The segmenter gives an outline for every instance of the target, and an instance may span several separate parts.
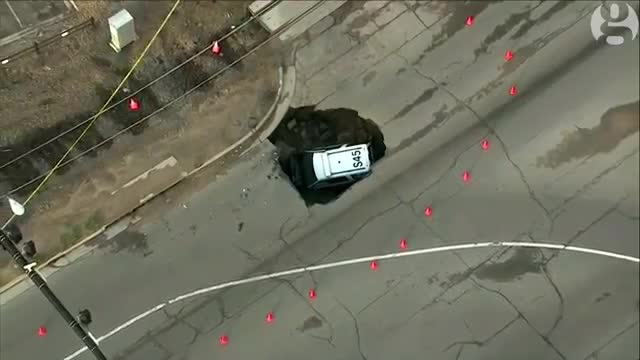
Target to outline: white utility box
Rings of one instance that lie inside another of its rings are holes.
[[[116,52],[120,52],[127,45],[137,40],[137,37],[134,24],[134,19],[130,13],[125,9],[123,9],[109,18],[108,22],[111,36],[111,40],[109,44]]]

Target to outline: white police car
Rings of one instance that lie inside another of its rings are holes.
[[[310,150],[293,155],[290,160],[291,178],[292,182],[298,187],[302,187],[312,189],[318,189],[343,185],[353,183],[367,176],[371,173],[371,166],[373,162],[372,153],[369,144],[360,144],[356,145],[341,145],[325,148]]]

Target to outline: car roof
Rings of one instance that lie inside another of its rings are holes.
[[[321,152],[315,152],[313,162],[317,179],[322,179],[361,173],[369,171],[370,165],[368,144],[360,144],[358,145],[347,145]],[[355,150],[361,151],[359,156],[361,164],[361,167],[354,167],[354,161],[351,153]]]

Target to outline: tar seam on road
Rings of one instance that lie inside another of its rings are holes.
[[[396,252],[382,255],[356,258],[329,263],[308,266],[231,281],[196,290],[176,297],[158,305],[134,317],[97,339],[97,344],[122,331],[146,317],[172,304],[201,295],[231,287],[304,273],[335,268],[345,266],[384,260],[451,251],[466,250],[470,249],[496,247],[512,247],[546,249],[561,250],[603,256],[634,263],[640,263],[640,258],[607,251],[576,246],[548,243],[526,242],[478,242],[454,245],[420,249],[408,251]],[[72,360],[88,349],[84,347],[63,359]]]

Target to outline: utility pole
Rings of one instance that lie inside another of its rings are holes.
[[[98,345],[85,329],[78,323],[74,317],[54,294],[40,274],[34,269],[35,263],[30,263],[20,250],[15,245],[23,238],[17,226],[13,225],[15,231],[10,231],[6,232],[5,229],[0,229],[0,246],[9,253],[16,263],[26,274],[34,284],[42,293],[45,297],[64,319],[68,325],[93,354],[97,360],[107,360],[106,357],[99,348]],[[14,236],[14,239],[9,238]]]

